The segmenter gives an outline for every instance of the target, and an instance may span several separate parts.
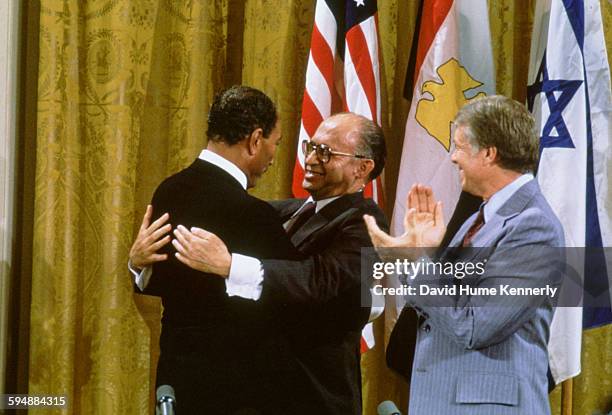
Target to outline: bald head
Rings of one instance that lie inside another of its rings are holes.
[[[375,123],[371,120],[361,115],[349,112],[334,114],[323,122],[325,123],[329,122],[329,126],[333,125],[343,132],[348,139],[355,140],[356,147],[354,153],[362,155],[374,161],[374,167],[371,172],[368,179],[373,180],[379,176],[383,169],[386,161],[386,145],[382,129]]]
[[[376,124],[364,117],[350,113],[341,113],[328,118],[321,124],[312,138],[304,144],[305,160],[305,172],[303,187],[312,195],[315,200],[319,200],[356,192],[363,188],[370,180],[378,176],[384,165],[386,154],[386,149],[382,130]]]

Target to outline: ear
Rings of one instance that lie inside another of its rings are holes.
[[[361,179],[366,183],[368,182],[368,178],[370,174],[374,168],[375,164],[373,160],[369,159],[361,159],[355,172],[356,174],[356,178]]]
[[[250,135],[248,136],[246,141],[248,154],[251,156],[257,153],[262,143],[263,138],[263,131],[261,128],[257,128],[252,131]]]
[[[487,165],[491,165],[495,164],[498,157],[498,152],[497,148],[493,146],[494,147],[488,147],[485,152],[485,164]]]

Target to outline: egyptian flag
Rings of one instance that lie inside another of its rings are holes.
[[[457,168],[449,161],[452,150],[451,124],[459,108],[472,100],[495,92],[494,71],[491,48],[487,5],[485,0],[423,0],[419,14],[418,34],[415,33],[405,91],[411,104],[406,126],[392,222],[392,233],[398,235],[403,233],[406,196],[413,184],[420,183],[431,186],[436,197],[443,202],[444,216],[447,221],[452,215],[460,195],[461,187]]]
[[[477,210],[481,200],[467,193],[462,193],[458,170],[449,159],[453,149],[451,124],[459,108],[472,100],[495,92],[494,71],[486,0],[423,0],[420,5],[404,90],[405,97],[412,102],[407,120],[391,227],[392,234],[400,235],[404,232],[403,221],[405,214],[407,193],[414,183],[421,183],[432,187],[435,197],[442,201],[445,220],[449,221],[444,243],[446,244],[471,213]],[[392,330],[405,303],[401,297],[395,296],[386,299],[385,326],[387,331]],[[390,286],[400,286],[399,280],[390,278],[385,281]],[[408,308],[402,315],[406,321],[411,321]],[[406,326],[414,325],[410,322]]]

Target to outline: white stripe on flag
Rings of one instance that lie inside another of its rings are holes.
[[[324,77],[312,58],[312,52],[308,61],[306,76],[306,84],[307,90],[315,106],[321,115],[323,119],[329,117],[331,110],[331,93]]]
[[[345,89],[348,111],[362,115],[372,120],[372,115],[365,92],[362,86],[354,65],[348,52],[349,46],[347,42],[346,47],[344,73]]]
[[[381,95],[379,91],[381,91],[380,69],[378,41],[377,34],[377,27],[375,17],[373,16],[360,24],[368,45],[368,49],[375,79],[377,95],[376,96],[376,119],[379,125],[381,123]]]
[[[366,344],[368,348],[369,349],[373,348],[375,344],[375,339],[373,329],[373,322],[368,322],[362,331],[362,337]]]
[[[325,1],[317,1],[315,13],[315,25],[319,30],[325,40],[331,51],[333,56],[335,57],[337,53],[336,49],[337,27],[335,18]],[[335,30],[330,30],[332,28]]]

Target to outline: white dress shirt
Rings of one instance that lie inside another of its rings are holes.
[[[257,300],[261,297],[263,286],[263,265],[259,259],[244,255],[233,253],[232,258],[229,275],[226,281],[226,293],[230,296],[239,296],[246,299]],[[337,196],[316,201],[310,196],[304,203],[283,225],[286,230],[294,220],[302,211],[307,204],[315,202],[315,215],[324,207],[341,196]]]
[[[487,223],[490,219],[514,194],[521,187],[528,182],[534,179],[534,177],[531,173],[523,174],[491,196],[484,206],[484,223]]]

